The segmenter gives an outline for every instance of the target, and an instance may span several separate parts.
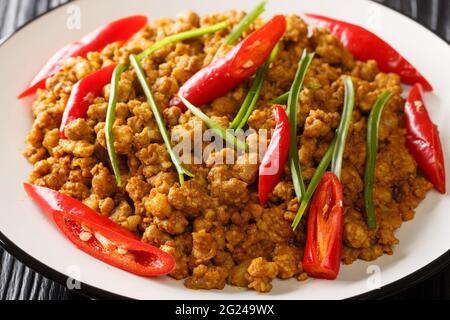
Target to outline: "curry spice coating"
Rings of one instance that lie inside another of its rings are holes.
[[[73,85],[79,80],[102,67],[119,62],[126,63],[130,54],[137,54],[158,40],[172,34],[224,21],[235,24],[245,13],[232,11],[228,13],[201,17],[192,12],[181,13],[175,20],[161,19],[147,27],[122,48],[117,44],[110,45],[101,52],[92,52],[84,59],[78,58],[67,61],[62,71],[47,81],[47,90],[40,90],[32,109],[35,121],[27,138],[28,146],[25,154],[34,167],[29,179],[30,183],[60,191],[81,201],[99,213],[141,236],[143,241],[161,248],[176,257],[177,266],[171,277],[183,281],[190,289],[223,289],[226,284],[267,292],[272,290],[272,280],[295,278],[303,282],[307,277],[301,265],[306,231],[305,220],[295,233],[290,226],[298,209],[288,167],[281,181],[275,189],[266,207],[260,207],[256,187],[258,164],[217,165],[213,156],[201,165],[187,165],[196,176],[181,187],[169,156],[133,70],[126,71],[120,79],[116,121],[113,128],[116,149],[125,187],[117,189],[107,154],[104,130],[109,90],[109,85],[90,107],[87,118],[73,121],[65,129],[67,140],[61,140],[57,131]],[[342,261],[348,265],[359,259],[371,261],[385,254],[393,254],[393,249],[399,242],[394,233],[404,222],[414,218],[414,210],[433,186],[418,174],[416,162],[404,146],[405,132],[402,121],[404,103],[399,75],[379,73],[376,61],[359,62],[328,32],[316,28],[308,38],[308,26],[299,16],[287,16],[288,29],[282,41],[278,57],[271,66],[263,88],[261,98],[249,121],[251,129],[272,129],[274,125],[270,103],[272,99],[289,90],[299,60],[304,50],[317,53],[306,78],[299,115],[299,156],[306,184],[311,179],[338,126],[344,98],[343,75],[351,75],[355,81],[356,103],[345,155],[342,180],[344,191],[344,237]],[[211,62],[223,39],[230,30],[223,30],[215,34],[167,46],[142,61],[148,80],[171,133],[191,133],[202,121],[175,107],[169,107],[169,101],[192,75]],[[395,93],[383,115],[380,133],[380,146],[376,170],[375,204],[379,227],[376,231],[369,230],[366,224],[363,199],[367,120],[377,96],[387,89]],[[237,113],[251,85],[250,79],[225,96],[203,107],[206,113],[223,126],[227,126]]]

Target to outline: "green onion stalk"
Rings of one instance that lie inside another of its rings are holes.
[[[248,145],[244,142],[236,138],[230,131],[223,128],[205,114],[198,108],[191,103],[186,99],[180,95],[179,98],[183,103],[192,113],[192,114],[200,119],[205,123],[208,128],[212,130],[217,134],[225,141],[241,150],[246,151],[249,149]]]
[[[109,158],[113,169],[117,184],[120,188],[122,185],[122,180],[120,171],[114,146],[113,128],[115,120],[116,107],[118,94],[119,82],[122,74],[127,70],[129,66],[124,64],[118,64],[111,79],[110,94],[107,113],[107,117],[105,129],[105,133]],[[158,50],[170,44],[213,33],[228,27],[227,22],[223,22],[210,26],[192,30],[169,36],[154,44],[137,56],[134,56],[134,60],[139,63],[146,57],[151,55]],[[182,178],[180,177],[180,183],[184,183],[184,173]],[[160,128],[161,134],[164,135],[164,131]],[[181,172],[186,170],[179,168],[177,168]],[[179,167],[179,164],[175,163],[174,164]]]
[[[110,91],[110,95],[107,112],[105,131],[106,143],[109,156],[118,187],[122,187],[122,181],[120,169],[118,163],[114,145],[113,132],[113,128],[116,117],[116,109],[118,93],[118,87],[121,74],[127,69],[127,66],[123,64],[118,64],[115,69],[112,77]]]
[[[287,92],[279,96],[271,101],[271,104],[275,105],[276,104],[284,104],[288,102],[290,92]],[[304,87],[313,91],[318,90],[322,88],[322,85],[318,84],[311,83],[309,84],[305,84]]]
[[[345,93],[343,114],[342,114],[340,124],[337,131],[337,140],[336,147],[333,154],[332,161],[331,170],[340,180],[342,175],[342,168],[344,155],[346,144],[347,139],[352,117],[355,103],[355,91],[353,82],[350,77],[346,77],[344,80]]]
[[[213,59],[215,62],[218,58],[220,53],[226,45],[231,46],[235,44],[248,29],[253,22],[265,11],[265,7],[268,1],[262,1],[250,12],[240,21],[232,31],[226,38],[224,44],[221,45]]]
[[[306,211],[307,210],[316,190],[325,173],[328,169],[331,163],[334,151],[336,144],[336,137],[335,137],[329,147],[327,151],[316,170],[314,175],[310,182],[306,191],[302,199],[299,210],[292,225],[292,226],[295,231],[298,227]]]
[[[332,172],[334,172],[339,179],[341,179],[342,165],[342,160],[344,155],[346,142],[348,135],[355,103],[355,92],[352,78],[348,77],[344,79],[345,95],[343,112],[341,118],[340,124],[334,137],[327,151],[316,170],[314,175],[301,201],[299,210],[292,225],[293,229],[297,229],[305,213],[308,208],[316,190],[325,173],[331,164],[332,166]]]
[[[379,129],[384,108],[393,96],[393,93],[389,91],[384,91],[378,98],[371,112],[368,122],[367,145],[367,155],[365,177],[365,204],[368,227],[373,230],[377,225],[375,212],[374,199],[375,173],[379,141]]]
[[[178,156],[174,151],[171,144],[171,140],[163,117],[159,109],[153,96],[149,85],[147,81],[145,73],[136,56],[132,55],[130,57],[130,62],[136,73],[143,90],[146,97],[151,110],[155,118],[158,127],[161,133],[164,142],[166,146],[172,161],[178,173],[180,183],[183,187],[185,180],[185,176],[193,177],[194,175],[185,168],[184,168],[180,158]]]
[[[288,103],[288,113],[291,129],[291,137],[289,157],[290,166],[292,175],[292,179],[297,198],[300,202],[306,191],[305,185],[302,176],[298,150],[297,135],[299,104],[299,100],[305,77],[314,57],[314,53],[309,53],[305,50],[299,64],[289,96]]]
[[[239,130],[244,128],[248,121],[260,97],[261,92],[264,82],[264,80],[271,65],[276,58],[278,54],[279,50],[279,44],[277,44],[268,60],[258,71],[253,82],[248,94],[247,95],[236,117],[230,126],[230,129]]]

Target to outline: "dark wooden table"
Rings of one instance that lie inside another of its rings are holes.
[[[86,299],[77,293],[70,291],[58,284],[32,271],[6,252],[0,246],[0,300],[47,300]],[[411,17],[432,30],[450,42],[450,0],[375,0]],[[12,33],[18,28],[35,17],[59,5],[66,3],[69,0],[0,0],[0,39]],[[426,281],[391,298],[392,299],[450,299],[450,267]]]

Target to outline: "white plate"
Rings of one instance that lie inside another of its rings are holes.
[[[194,0],[187,1],[177,0],[98,0],[94,1],[80,0],[52,11],[23,28],[1,46],[0,51],[1,70],[0,75],[1,96],[0,139],[1,152],[0,163],[0,199],[2,206],[0,217],[1,239],[13,254],[47,276],[64,283],[68,276],[77,276],[82,282],[82,291],[96,295],[114,294],[137,299],[269,299],[273,300],[302,299],[340,299],[354,297],[372,291],[377,284],[391,289],[405,286],[428,274],[430,267],[423,269],[434,261],[432,270],[449,261],[449,253],[438,261],[450,248],[450,212],[450,197],[431,192],[418,210],[416,219],[412,222],[404,224],[398,234],[401,244],[395,248],[395,256],[386,256],[373,263],[358,262],[350,267],[344,267],[338,280],[333,282],[313,280],[301,284],[294,280],[275,283],[273,291],[267,295],[260,295],[253,291],[229,287],[224,291],[191,291],[183,287],[183,283],[168,278],[154,279],[144,279],[118,270],[100,262],[79,251],[67,241],[27,197],[21,185],[27,178],[31,168],[21,153],[25,148],[25,137],[32,124],[30,108],[31,100],[19,102],[14,98],[27,84],[40,67],[56,50],[106,22],[126,15],[139,13],[147,15],[152,19],[160,17],[174,17],[178,12],[189,9],[205,14],[236,8],[248,10],[256,4],[257,0],[218,0],[214,1]],[[435,87],[435,92],[426,97],[433,118],[441,130],[447,160],[450,160],[449,147],[450,126],[445,121],[450,118],[450,47],[435,35],[407,18],[378,4],[364,0],[335,1],[331,0],[273,0],[269,2],[266,17],[278,13],[292,14],[307,11],[331,16],[356,23],[374,31],[394,46],[422,71]],[[78,7],[81,11],[81,30],[69,30],[66,26],[68,16]],[[416,273],[400,283],[396,281]]]

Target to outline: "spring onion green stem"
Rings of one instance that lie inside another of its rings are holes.
[[[266,76],[270,66],[276,58],[280,49],[278,43],[272,52],[267,62],[259,69],[257,73],[247,96],[236,117],[230,126],[230,129],[234,129],[236,130],[243,129],[247,123],[260,97],[260,95],[264,82],[265,76]]]
[[[257,82],[257,87],[255,92],[254,93],[250,103],[240,123],[236,128],[238,130],[243,129],[246,125],[259,99],[261,91],[263,86],[265,74],[266,74],[269,67],[270,63],[266,63],[263,67],[263,70],[261,70],[261,76],[259,80]]]
[[[198,108],[189,102],[188,100],[181,96],[178,97],[183,103],[192,113],[192,114],[200,119],[206,124],[208,128],[212,130],[219,135],[220,135],[223,140],[231,144],[241,150],[248,151],[248,145],[244,142],[238,139],[229,131],[223,128],[211,119]]]
[[[160,49],[169,44],[201,36],[208,34],[214,33],[220,30],[224,29],[228,27],[228,22],[223,22],[214,25],[202,28],[192,30],[184,32],[169,36],[156,43],[148,48],[137,56],[136,57],[137,61],[139,62],[146,57],[152,54],[156,51]]]
[[[118,167],[116,155],[114,146],[112,130],[115,119],[115,115],[117,100],[119,82],[121,75],[128,67],[128,65],[120,64],[116,68],[111,81],[111,89],[107,114],[107,121],[105,129],[109,157],[111,162],[116,179],[117,184],[120,188],[122,185],[122,181],[119,168]],[[189,39],[216,32],[223,29],[227,28],[228,26],[227,22],[223,22],[218,24],[181,33],[170,36],[154,44],[136,57],[135,57],[138,63],[144,58],[152,54],[158,50],[169,44]]]
[[[373,108],[368,121],[367,146],[367,155],[365,177],[365,203],[368,226],[371,229],[375,229],[377,225],[374,204],[374,198],[375,173],[379,139],[379,129],[383,111],[386,105],[393,95],[390,91],[384,91],[378,98]]]
[[[228,45],[232,45],[236,43],[236,42],[242,35],[259,16],[265,11],[265,7],[267,3],[267,0],[263,1],[259,4],[250,12],[246,15],[234,29],[226,39],[225,43]]]
[[[314,57],[313,53],[309,53],[305,50],[301,59],[299,65],[293,84],[290,91],[288,102],[288,113],[291,129],[291,139],[289,157],[292,179],[294,187],[298,200],[300,201],[306,190],[304,182],[302,177],[299,156],[297,140],[297,133],[299,105],[299,98],[306,74],[311,64]]]
[[[353,81],[349,76],[344,79],[345,95],[343,112],[342,114],[340,124],[337,131],[337,141],[335,150],[334,150],[331,168],[331,170],[340,180],[342,175],[342,168],[345,149],[349,130],[354,108],[355,102],[355,91]]]
[[[276,104],[284,104],[288,101],[290,92],[287,92],[283,94],[276,98],[271,101],[271,104],[275,105]],[[305,84],[304,87],[305,88],[315,91],[316,90],[318,90],[322,88],[322,85],[318,84],[310,83],[312,84]]]
[[[237,129],[240,125],[242,121],[242,120],[245,116],[249,107],[253,102],[255,95],[259,90],[259,86],[260,82],[259,79],[263,77],[262,73],[264,72],[261,68],[257,73],[250,89],[238,113],[233,121],[230,125],[230,129]]]
[[[116,116],[116,108],[118,93],[118,86],[120,78],[122,73],[126,70],[127,66],[123,64],[118,64],[115,69],[111,80],[110,95],[107,113],[105,131],[106,143],[109,156],[118,187],[122,187],[122,182],[120,169],[118,164],[114,145],[113,128]]]
[[[311,200],[318,186],[324,175],[331,163],[336,144],[336,135],[316,170],[314,175],[302,199],[301,203],[300,208],[292,225],[292,226],[295,231],[298,227],[305,213],[309,206]]]
[[[288,101],[290,93],[291,92],[288,92],[278,97],[271,101],[271,102],[273,105],[278,104],[284,104]]]
[[[231,46],[235,44],[239,40],[243,34],[258,17],[264,12],[267,1],[263,1],[243,18],[236,26],[228,36],[225,40],[225,42],[218,50],[213,60],[213,61],[217,60],[220,53],[225,45]]]
[[[146,97],[151,110],[152,111],[164,142],[165,143],[169,154],[173,163],[174,164],[179,176],[180,184],[184,186],[185,179],[185,175],[193,178],[193,174],[184,168],[178,155],[174,152],[171,144],[171,140],[162,115],[151,92],[149,85],[148,85],[145,73],[136,56],[132,55],[130,57],[130,62],[136,73],[143,90]]]

